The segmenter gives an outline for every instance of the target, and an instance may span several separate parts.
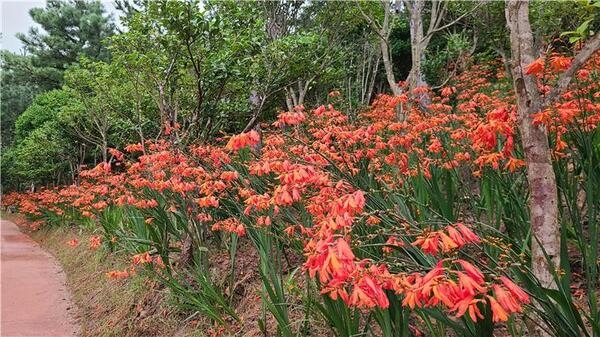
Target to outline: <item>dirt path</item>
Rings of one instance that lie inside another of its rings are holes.
[[[43,250],[31,239],[26,235],[20,232],[17,226],[9,221],[1,220],[0,300],[1,308],[0,336],[5,337],[30,336],[50,336],[55,337],[74,336],[78,335],[79,329],[75,323],[71,312],[74,308],[65,284],[66,278],[60,266],[52,256]]]

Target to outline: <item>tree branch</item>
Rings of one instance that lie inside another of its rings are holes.
[[[592,39],[588,41],[580,51],[573,59],[571,65],[568,70],[561,74],[557,83],[557,84],[545,98],[541,106],[546,107],[553,103],[566,89],[570,83],[575,72],[585,64],[589,58],[591,58],[600,48],[600,33],[596,33]]]
[[[391,31],[389,27],[389,7],[384,0],[382,4],[384,8],[384,21],[382,26],[380,26],[369,16],[365,13],[361,6],[359,2],[357,2],[357,6],[363,17],[367,22],[373,31],[378,35],[381,40],[385,41],[386,44],[388,44],[389,35]]]
[[[363,17],[371,27],[373,31],[379,32],[382,28],[378,26],[376,22],[369,16],[365,13],[360,4],[361,3],[357,1],[356,4],[360,12]]]
[[[443,30],[455,24],[461,20],[468,15],[469,15],[482,5],[482,2],[480,2],[467,12],[461,15],[457,18],[447,24],[444,25],[440,27],[435,27],[427,32],[424,37],[423,40],[425,40],[429,38],[435,33]]]

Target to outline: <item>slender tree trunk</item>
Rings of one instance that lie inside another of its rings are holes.
[[[107,143],[106,134],[102,134],[102,141],[101,148],[103,164],[108,162],[108,147]]]
[[[415,1],[410,1],[409,13],[410,17],[409,23],[411,40],[411,57],[412,59],[411,70],[407,79],[410,89],[414,89],[420,84],[421,74],[421,66],[426,46],[424,39],[423,22],[423,13],[425,2],[417,0]]]
[[[402,91],[397,82],[393,71],[393,66],[392,59],[389,48],[389,38],[391,31],[391,19],[390,6],[388,1],[382,1],[384,9],[384,21],[380,31],[379,30],[380,40],[380,46],[383,63],[387,81],[394,95],[400,95]]]
[[[560,229],[558,219],[558,200],[556,180],[551,159],[551,152],[548,141],[548,137],[545,126],[532,124],[532,115],[542,109],[543,102],[534,76],[525,74],[525,68],[535,60],[533,48],[533,37],[529,20],[528,2],[520,0],[508,0],[505,12],[510,32],[513,83],[516,96],[519,125],[527,168],[527,177],[529,189],[529,203],[531,227],[533,235],[531,246],[532,266],[533,274],[545,288],[557,288],[550,269],[560,267]],[[550,336],[540,325],[531,323],[529,327],[530,333],[534,336],[539,337]]]
[[[310,79],[305,81],[299,80],[298,83],[298,105],[303,105],[304,103],[305,98],[308,91],[311,81]]]
[[[361,9],[360,4],[358,7],[362,15],[379,37],[381,56],[384,66],[385,75],[390,89],[395,96],[402,94],[402,88],[400,88],[393,72],[393,64],[389,46],[389,39],[391,31],[391,23],[392,19],[390,9],[390,3],[386,0],[380,0],[383,7],[384,17],[382,24],[377,23],[374,19],[369,16]]]
[[[380,60],[381,58],[381,54],[377,54],[374,64],[374,68],[371,73],[371,78],[367,92],[366,96],[363,102],[363,104],[370,104],[371,102],[371,98],[373,94],[375,82],[377,75],[379,67]]]
[[[292,91],[290,88],[286,87],[285,90],[286,94],[285,96],[286,100],[286,104],[288,111],[293,111],[294,105],[295,107],[294,100],[292,95]]]
[[[381,48],[383,62],[387,80],[391,90],[392,90],[393,94],[397,96],[401,94],[402,90],[396,81],[393,71],[393,67],[388,46],[388,41],[381,40],[380,44]]]
[[[558,267],[560,242],[558,219],[558,210],[556,181],[551,159],[551,153],[545,126],[532,124],[532,114],[539,112],[542,108],[543,101],[538,88],[535,77],[525,74],[525,67],[535,60],[533,49],[533,38],[528,16],[528,2],[520,0],[509,0],[506,9],[506,16],[510,30],[513,80],[517,101],[519,124],[527,166],[527,170],[530,195],[530,212],[532,229],[542,247],[537,244],[536,240],[532,240],[532,255],[534,272],[545,287],[555,287],[553,278],[549,271],[545,256],[541,248],[543,247],[550,258],[554,267]]]

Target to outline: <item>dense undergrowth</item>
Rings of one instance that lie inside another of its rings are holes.
[[[182,148],[176,145],[177,126],[165,128],[166,139],[111,150],[112,160],[81,173],[79,184],[32,193],[7,195],[3,201],[38,220],[37,226],[76,224],[95,232],[89,244],[111,251],[125,251],[132,256],[132,266],[106,274],[111,278],[125,278],[142,269],[167,287],[178,304],[213,321],[215,334],[237,334],[248,324],[241,302],[250,294],[241,290],[247,282],[258,281],[262,314],[255,324],[261,332],[285,336],[310,335],[447,336],[451,331],[458,336],[526,335],[525,323],[532,318],[555,336],[600,336],[598,301],[598,223],[600,170],[600,95],[598,87],[600,59],[596,58],[577,74],[577,80],[557,104],[537,115],[535,121],[548,127],[561,203],[562,267],[554,272],[559,289],[544,289],[531,274],[528,247],[532,239],[528,216],[526,183],[512,89],[495,63],[473,67],[438,94],[427,88],[419,88],[405,96],[379,96],[370,108],[352,119],[334,108],[338,93],[330,94],[331,104],[307,111],[303,106],[281,114],[271,127],[222,139],[220,143]],[[537,76],[543,89],[569,61],[553,54]],[[254,273],[239,273],[251,264]]]

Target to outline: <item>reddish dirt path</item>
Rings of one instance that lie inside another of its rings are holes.
[[[1,220],[1,226],[0,297],[1,309],[0,336],[5,337],[32,336],[49,336],[56,337],[75,336],[79,334],[79,328],[75,323],[71,313],[74,308],[65,284],[66,278],[61,268],[53,257],[42,249],[31,239],[26,235],[20,232],[17,226],[9,221]]]

